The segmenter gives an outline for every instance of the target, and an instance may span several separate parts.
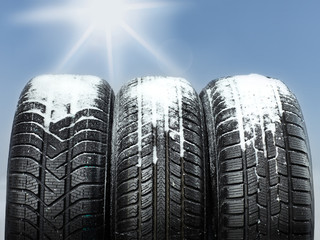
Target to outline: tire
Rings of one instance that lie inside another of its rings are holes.
[[[313,239],[314,217],[314,203],[310,151],[304,120],[298,103],[295,97],[282,82],[258,75],[248,75],[223,78],[212,82],[201,92],[200,97],[203,103],[208,136],[211,192],[211,212],[213,220],[213,231],[217,239]]]
[[[45,75],[33,79],[27,84],[20,97],[13,125],[8,167],[6,226],[6,239],[45,239],[49,240],[66,239],[104,239],[107,234],[109,214],[106,206],[110,204],[104,200],[109,193],[106,183],[111,159],[111,130],[114,94],[109,85],[104,81],[96,77],[88,76],[56,75]]]
[[[113,197],[113,222],[114,239],[204,239],[206,230],[205,177],[205,165],[203,151],[202,107],[198,96],[189,83],[182,79],[157,77],[146,77],[133,80],[122,88],[116,98],[113,137],[113,166],[112,170],[114,174]]]

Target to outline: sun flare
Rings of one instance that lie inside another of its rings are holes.
[[[128,11],[128,4],[120,0],[92,0],[90,1],[84,1],[80,7],[80,11],[83,22],[89,22],[99,31],[107,31],[109,32],[120,26],[124,20],[126,12]]]
[[[132,38],[141,45],[160,62],[170,62],[149,42],[134,28],[132,27],[131,22],[127,20],[134,11],[139,11],[139,17],[142,18],[145,10],[153,9],[158,11],[163,10],[168,7],[173,7],[176,5],[171,2],[161,1],[162,2],[150,0],[149,1],[139,0],[73,0],[59,2],[26,12],[20,15],[19,18],[22,22],[34,22],[38,23],[51,22],[61,22],[70,24],[77,29],[82,29],[82,34],[70,49],[65,55],[58,65],[56,71],[60,72],[84,44],[91,38],[99,36],[99,40],[103,35],[104,40],[101,45],[106,53],[109,76],[110,80],[114,79],[113,60],[113,47],[114,42],[113,39],[118,32],[122,31]]]

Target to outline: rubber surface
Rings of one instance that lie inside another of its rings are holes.
[[[200,96],[204,106],[208,137],[211,191],[210,205],[213,222],[212,228],[216,239],[313,239],[314,217],[314,203],[310,153],[305,125],[299,105],[294,95],[279,81],[256,75],[248,75],[223,78],[213,81],[201,92]]]
[[[106,199],[109,193],[105,183],[110,162],[111,140],[111,130],[114,95],[109,85],[101,79],[84,76],[53,75],[39,77],[30,81],[21,94],[14,120],[12,134],[8,167],[7,207],[6,218],[6,240],[19,239],[104,239],[107,235],[109,216]],[[78,86],[83,86],[84,90],[78,93],[72,93]],[[62,87],[68,80],[71,84],[68,89]],[[38,86],[44,86],[49,85],[43,92]],[[71,99],[66,99],[69,91]],[[85,94],[93,91],[93,95]],[[76,106],[84,106],[76,110]]]
[[[202,108],[197,94],[185,80],[174,78],[148,77],[133,80],[122,88],[116,98],[115,109],[113,153],[113,206],[113,222],[114,239],[202,239],[206,236],[205,172],[205,167],[203,155],[203,149]]]

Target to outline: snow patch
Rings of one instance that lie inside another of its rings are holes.
[[[152,121],[155,126],[155,121],[158,120],[163,119],[164,116],[168,116],[168,108],[173,107],[177,100],[177,94],[180,94],[176,91],[182,87],[187,88],[186,91],[194,91],[190,85],[186,80],[182,78],[168,77],[162,77],[154,76],[156,77],[147,76],[149,77],[140,78],[141,83],[138,87],[137,91],[141,93],[146,101],[151,101],[153,108],[153,112]],[[131,92],[133,98],[135,98],[137,93],[135,90]],[[164,109],[159,109],[158,105],[159,106]],[[167,131],[170,129],[164,129]]]
[[[180,135],[180,155],[183,156],[183,146],[184,140],[183,136],[182,115],[182,94],[181,89],[184,88],[186,92],[194,91],[190,84],[186,80],[182,78],[153,76],[148,76],[143,78],[139,78],[138,81],[137,88],[131,88],[131,97],[135,98],[140,96],[140,101],[138,98],[138,121],[142,123],[142,114],[141,116],[142,109],[141,102],[143,97],[143,101],[147,106],[151,106],[151,115],[145,112],[143,116],[143,122],[152,122],[153,128],[157,128],[158,120],[164,121],[164,131],[169,132],[169,136],[172,138],[175,138],[169,130],[169,118],[173,116],[169,116],[169,108],[175,109],[178,103],[179,113],[178,119],[179,117],[180,132],[176,134]],[[158,160],[157,155],[157,149],[154,145],[153,156],[153,163],[156,164]],[[138,124],[138,132],[142,133],[141,132],[141,125]],[[138,143],[140,150],[141,146],[141,140]]]
[[[256,74],[251,74],[249,75],[240,75],[226,78],[216,82],[218,92],[225,98],[225,103],[227,108],[236,108],[236,111],[241,112],[243,116],[239,115],[238,120],[240,128],[241,147],[245,151],[245,143],[246,141],[244,132],[252,132],[255,128],[256,125],[260,125],[264,131],[272,131],[273,137],[276,130],[275,122],[280,122],[280,117],[282,114],[282,110],[279,92],[283,94],[291,94],[288,89],[281,81]]]
[[[176,132],[171,130],[170,132],[169,130],[169,136],[172,140],[176,140],[179,136],[179,133]]]
[[[95,108],[96,106],[95,100],[98,96],[98,85],[102,83],[101,79],[93,76],[67,75],[42,75],[31,80],[30,84],[30,88],[27,94],[28,102],[38,102],[44,104],[46,107],[46,113],[41,113],[40,111],[34,110],[35,113],[41,114],[44,118],[44,127],[46,131],[49,131],[50,122],[57,122],[68,116],[73,116],[78,112],[84,109]]]

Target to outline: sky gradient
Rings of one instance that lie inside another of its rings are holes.
[[[55,11],[57,5],[61,11],[62,0],[50,1],[30,0],[18,2],[2,1],[0,5],[0,72],[1,86],[0,103],[2,114],[0,121],[0,151],[0,239],[4,233],[5,187],[10,133],[14,114],[19,95],[27,81],[38,75],[50,73],[86,74],[100,77],[108,81],[116,93],[123,84],[133,78],[148,75],[157,75],[183,77],[189,81],[199,93],[212,79],[232,75],[256,73],[282,80],[297,96],[303,111],[309,135],[313,160],[314,189],[316,199],[320,199],[320,150],[319,146],[320,127],[319,95],[320,85],[320,27],[320,2],[312,1],[305,2],[299,1],[233,1],[229,0],[217,1],[206,0],[196,1],[191,0],[163,2],[147,0],[131,1],[142,5],[149,2],[158,4],[144,9],[134,10],[123,17],[127,24],[121,27],[114,27],[111,34],[107,35],[98,28],[90,30],[90,19],[70,17],[70,12],[63,17]],[[316,229],[320,229],[318,221],[320,214],[316,203]],[[69,3],[68,10],[76,9],[78,5]],[[320,235],[315,231],[315,239],[320,239]]]

